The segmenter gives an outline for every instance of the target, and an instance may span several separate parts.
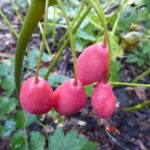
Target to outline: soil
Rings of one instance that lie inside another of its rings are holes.
[[[97,150],[150,150],[150,109],[146,108],[141,109],[130,113],[126,113],[122,111],[122,108],[128,107],[144,101],[146,99],[150,99],[150,89],[137,88],[125,87],[115,87],[114,90],[117,100],[117,107],[116,111],[110,119],[104,120],[94,114],[91,107],[90,98],[88,98],[86,108],[82,109],[79,113],[69,117],[66,117],[63,125],[62,125],[65,132],[72,130],[76,130],[80,133],[83,134],[91,140],[97,142],[98,144]],[[14,56],[15,52],[16,42],[16,38],[12,35],[7,27],[0,16],[0,54],[6,54],[8,58]],[[138,68],[135,64],[131,65],[127,64],[125,60],[121,58],[122,66],[120,74],[121,81],[129,82],[145,69]],[[71,58],[71,53],[69,48],[67,48],[60,60],[60,62],[57,66],[60,72],[67,75],[71,77],[73,76],[73,66]],[[21,26],[18,19],[12,11],[10,4],[4,1],[3,8],[5,8],[5,12],[14,27],[19,30]],[[39,32],[37,29],[33,36],[32,41],[29,45],[29,50],[34,48],[39,49],[39,45],[41,38],[38,33]],[[10,150],[9,145],[9,141],[4,140],[0,138],[0,150]],[[32,124],[28,130],[41,130],[40,126]],[[65,29],[61,28],[57,30],[57,36],[58,38],[64,33]],[[147,76],[140,82],[145,83],[150,83],[150,76]],[[47,118],[42,122],[47,125],[52,122],[52,118]],[[57,45],[52,47],[53,54],[57,53],[56,52]],[[51,47],[53,41],[50,39],[48,43]],[[53,122],[53,129],[59,124]],[[6,56],[0,55],[1,59]],[[142,91],[141,94],[139,94],[139,91]]]

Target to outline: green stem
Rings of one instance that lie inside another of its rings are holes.
[[[13,28],[10,22],[2,11],[3,10],[0,10],[0,14],[2,17],[4,21],[7,25],[10,30],[17,39],[18,39],[19,36],[15,29]]]
[[[126,108],[123,109],[123,112],[128,112],[126,113],[131,112],[132,112],[140,109],[144,107],[148,107],[149,106],[150,108],[150,100],[148,100],[144,101],[144,102],[130,107]]]
[[[21,72],[22,68],[23,60],[27,46],[28,43],[32,34],[34,31],[39,21],[42,17],[44,13],[45,7],[45,0],[32,0],[32,2],[26,17],[23,25],[21,31],[17,44],[16,52],[15,67],[15,80],[17,92],[19,95],[21,80]]]
[[[56,41],[56,6],[54,6],[53,10],[54,8],[54,12],[52,13],[54,13],[53,20],[53,30],[52,34],[53,40],[53,45],[55,45]]]
[[[52,57],[51,51],[48,44],[47,39],[45,45],[46,43],[46,49],[50,57]],[[39,22],[38,26],[43,37],[43,30],[41,22]],[[32,3],[30,2],[32,1],[28,0],[29,5]]]
[[[23,60],[27,46],[28,43],[31,37],[31,36],[35,29],[38,23],[42,17],[44,13],[45,7],[45,0],[32,0],[31,5],[28,12],[21,30],[19,38],[17,42],[16,54],[15,65],[15,81],[17,93],[19,96],[21,81],[21,74],[23,62]],[[51,0],[49,4],[49,5],[53,5],[56,4],[56,1],[54,0],[53,1]]]
[[[50,73],[55,65],[58,61],[58,60],[60,57],[64,49],[65,49],[69,42],[69,41],[68,37],[65,42],[63,44],[54,58],[53,61],[47,71],[46,75],[45,76],[46,81],[47,80]],[[74,33],[75,33],[80,25],[84,19],[88,14],[90,12],[91,8],[89,5],[82,13],[81,15],[76,22],[76,24],[72,30],[74,35]]]
[[[49,46],[47,40],[45,42],[46,49],[50,57],[52,57],[52,54]],[[41,24],[40,21],[38,25],[40,30],[40,31],[43,37],[43,32],[44,34],[43,29]]]
[[[16,8],[18,7],[18,6],[14,0],[11,0],[11,2],[14,8],[15,12],[17,15],[21,23],[22,24],[23,24],[23,20],[20,14]]]
[[[150,69],[149,69],[145,71],[136,77],[132,82],[133,83],[135,83],[141,79],[145,76],[149,74],[150,74]]]
[[[38,76],[41,64],[43,54],[44,50],[44,48],[46,40],[46,33],[47,27],[48,13],[49,0],[46,0],[45,9],[45,17],[44,24],[43,37],[41,46],[40,51],[40,55],[39,56],[37,68],[35,77],[36,81],[37,83],[38,81]]]
[[[26,126],[26,121],[25,112],[24,114],[24,119],[25,117],[24,124],[24,133],[25,145],[25,149],[28,150],[29,150],[28,138],[27,134],[28,136]]]
[[[117,26],[119,22],[120,17],[123,9],[126,7],[127,3],[128,2],[125,3],[126,0],[122,0],[121,7],[120,5],[120,10],[117,15],[117,18],[113,26],[113,28],[111,33],[111,37],[112,39],[116,31]]]
[[[140,87],[150,88],[150,84],[138,84],[134,83],[122,82],[109,82],[113,85],[118,85],[123,86],[127,86]]]
[[[106,18],[103,10],[99,1],[100,0],[96,0],[96,5],[93,0],[88,0],[88,3],[91,4],[91,5],[94,9],[98,16],[101,22],[104,29],[104,33],[105,33],[108,44],[109,54],[109,63],[108,61],[109,65],[108,66],[107,79],[109,79],[109,76],[111,69],[112,56],[111,43],[109,38],[109,34],[107,28]]]
[[[70,42],[72,51],[73,62],[74,66],[74,74],[75,84],[77,84],[77,70],[76,59],[76,55],[75,46],[73,34],[72,32],[72,28],[68,17],[65,11],[65,9],[63,3],[62,4],[61,0],[57,0],[57,1],[61,8],[61,10],[63,14],[67,24],[68,28]]]
[[[81,13],[82,12],[84,7],[86,3],[86,0],[84,0],[81,5],[78,12],[77,11],[77,16],[75,17],[71,23],[71,25],[73,28],[75,24],[79,17],[80,17]],[[66,32],[60,39],[58,45],[59,48],[62,43],[62,41],[63,41],[67,38],[68,34],[68,32]]]

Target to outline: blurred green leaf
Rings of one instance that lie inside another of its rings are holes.
[[[50,74],[50,77],[49,75],[48,80],[52,87],[59,87],[57,86],[65,81],[69,80],[70,78],[68,76],[61,74]]]
[[[45,144],[45,137],[39,132],[32,131],[30,134],[30,140],[31,150],[44,150]]]
[[[0,113],[3,114],[9,114],[9,113],[14,111],[16,108],[18,101],[16,99],[7,97],[0,97]]]
[[[129,28],[132,23],[136,23],[138,20],[138,16],[139,18],[137,10],[135,8],[131,6],[126,6],[122,11],[121,16],[119,22],[119,27],[122,28],[120,29],[125,31],[129,30]]]
[[[86,93],[87,97],[91,97],[92,93],[94,89],[94,86],[92,85],[87,85],[89,86],[85,86]]]
[[[127,62],[132,63],[136,63],[140,60],[139,59],[136,55],[132,54],[129,54],[127,60]]]
[[[25,116],[26,126],[27,126],[31,125],[35,120],[36,122],[37,116],[35,115],[24,112]]]
[[[10,146],[12,150],[25,150],[25,143],[24,134],[23,130],[19,130],[15,133],[14,133],[11,139],[11,141]]]
[[[150,1],[149,0],[145,0],[146,8],[147,6],[148,11],[150,11]]]
[[[117,81],[115,82],[120,81],[120,77],[119,73],[121,66],[120,62],[118,61],[113,61],[111,67],[110,81],[115,81],[113,82]]]
[[[112,59],[115,60],[116,60],[117,57],[122,57],[123,55],[123,51],[119,43],[119,40],[117,36],[113,36],[111,39],[112,51]]]
[[[77,33],[75,36],[75,50],[79,52],[82,52],[84,47],[84,43],[81,38],[80,39]]]
[[[9,137],[12,132],[15,131],[16,127],[16,123],[15,120],[9,120],[5,122],[3,126],[2,128],[1,126],[1,130],[0,133],[1,137],[5,139]]]
[[[29,51],[27,56],[28,60],[28,66],[31,68],[35,68],[37,65],[37,60],[39,55],[39,51],[34,49],[34,50]]]

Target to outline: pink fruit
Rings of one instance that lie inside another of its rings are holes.
[[[88,48],[85,48],[81,55],[79,57],[77,63],[77,76],[80,81],[85,85],[91,84],[92,83],[101,81],[106,78],[106,76],[108,69],[108,47],[104,48],[102,45],[102,43],[98,43],[87,47]]]
[[[116,100],[114,93],[113,93],[111,85],[110,86],[109,82],[103,83],[105,82],[102,82],[98,83],[98,84],[94,90],[93,94],[92,95],[92,99],[91,101],[94,112],[98,115],[103,118],[109,118],[115,110],[115,106]]]
[[[30,77],[30,78],[23,82],[22,87],[21,85],[20,98],[20,102],[23,109],[27,112],[33,114],[44,114],[46,113],[52,108],[53,92],[52,88],[50,86],[47,81],[40,77],[38,77],[38,81],[36,84],[35,79],[35,77]]]
[[[79,112],[80,109],[85,106],[86,102],[86,94],[83,86],[81,82],[78,79],[76,86],[74,83],[74,79],[72,79],[70,80],[65,82],[58,87],[54,93],[54,108],[59,114],[64,115],[71,115],[75,113]]]

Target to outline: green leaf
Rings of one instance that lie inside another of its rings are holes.
[[[70,78],[68,76],[61,74],[50,74],[50,77],[49,75],[48,80],[52,87],[59,87],[57,86],[65,81],[69,80]]]
[[[123,10],[121,14],[120,20],[119,21],[119,25],[121,29],[127,31],[132,23],[136,23],[137,22],[139,18],[138,17],[138,13],[136,9],[134,7],[130,6],[126,6]]]
[[[84,43],[81,38],[80,39],[77,33],[75,36],[75,50],[79,52],[82,52],[84,47]]]
[[[27,59],[28,57],[28,66],[31,68],[35,68],[37,65],[37,60],[39,55],[39,51],[34,49],[34,50],[28,52]]]
[[[90,97],[91,96],[94,89],[94,86],[92,85],[88,85],[90,86],[85,86],[86,93],[87,97]]]
[[[1,137],[5,138],[5,139],[9,137],[12,132],[16,129],[16,122],[13,120],[9,120],[8,122],[7,120],[2,128],[1,132],[0,130],[1,134],[0,132]]]
[[[25,150],[25,143],[24,134],[23,130],[19,130],[15,133],[14,133],[11,139],[11,143],[10,146],[12,150]]]
[[[96,143],[92,142],[85,138],[85,136],[81,135],[80,135],[75,131],[71,131],[66,134],[66,136],[64,136],[63,130],[61,128],[57,128],[53,136],[50,137],[49,146],[49,150],[95,150],[96,146]]]
[[[149,0],[145,0],[146,8],[147,6],[148,11],[150,11],[150,1]]]
[[[85,40],[92,41],[92,42],[96,41],[96,38],[94,34],[93,33],[82,29],[83,30],[79,29],[78,32],[79,37]]]
[[[45,144],[45,137],[39,132],[32,131],[30,134],[30,140],[31,150],[44,150]]]
[[[120,45],[119,44],[119,40],[117,36],[113,36],[111,39],[112,53],[112,60],[116,60],[117,57],[122,57],[123,55],[123,51]]]
[[[16,99],[7,97],[0,97],[0,114],[8,114],[14,111],[16,108],[18,101]]]
[[[57,128],[55,131],[54,135],[50,136],[49,146],[49,150],[59,150],[63,149],[64,143],[64,134],[61,128]]]
[[[127,60],[127,62],[132,63],[136,63],[140,60],[139,59],[135,54],[129,54]]]
[[[32,115],[28,113],[24,112],[25,116],[26,126],[27,126],[31,125],[35,120],[36,122],[37,116],[32,114]]]
[[[120,81],[120,79],[119,72],[121,67],[121,63],[118,61],[113,61],[111,66],[111,70],[110,79],[112,81]]]
[[[8,76],[7,75],[4,79],[3,81],[2,79],[2,87],[5,91],[6,90],[8,96],[10,96],[14,93],[15,89],[14,77],[13,79],[12,75]]]

